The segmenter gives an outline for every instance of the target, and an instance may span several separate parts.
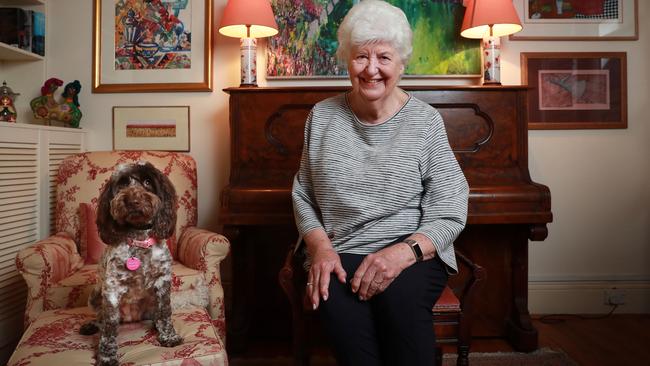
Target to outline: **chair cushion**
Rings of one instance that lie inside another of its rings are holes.
[[[52,309],[82,307],[87,305],[87,300],[93,287],[97,282],[97,264],[87,264],[70,276],[60,281],[47,289],[48,309]],[[205,286],[202,272],[188,267],[178,262],[174,262],[172,266],[172,296],[178,292],[191,293],[197,287]]]
[[[175,329],[185,339],[181,345],[170,348],[160,347],[150,321],[120,325],[117,341],[119,345],[118,352],[121,365],[227,365],[226,347],[213,328],[209,315],[204,308],[188,308],[175,312],[172,317]],[[25,332],[7,365],[11,366],[26,365],[62,365],[71,366],[96,364],[94,359],[99,335],[85,336],[78,333],[80,326],[87,321],[94,318],[95,314],[87,307],[53,310],[41,313]]]
[[[445,286],[445,287],[438,301],[434,304],[433,311],[434,313],[447,312],[461,312],[460,302],[457,296],[453,292],[449,286]]]
[[[79,204],[79,230],[80,234],[79,251],[80,255],[84,258],[86,264],[97,264],[100,258],[106,245],[99,236],[98,229],[96,223],[96,205],[83,202]]]

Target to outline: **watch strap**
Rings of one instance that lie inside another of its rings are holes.
[[[416,240],[410,239],[405,239],[404,241],[411,249],[412,250],[416,260],[416,262],[420,262],[423,261],[423,253],[421,248],[419,244]]]

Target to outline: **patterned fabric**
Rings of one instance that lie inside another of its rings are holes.
[[[158,365],[173,366],[206,365],[219,366],[228,364],[224,343],[211,324],[210,317],[204,308],[189,308],[173,313],[174,327],[185,340],[181,345],[170,348],[160,347],[150,321],[139,323],[122,324],[119,329],[118,342],[118,353],[121,365]],[[9,361],[7,366],[46,365],[87,366],[93,362],[99,335],[87,336],[78,334],[80,325],[94,317],[92,310],[86,307],[54,310],[41,313],[24,334],[16,350]]]
[[[204,230],[195,228],[187,228],[180,237],[179,244],[178,259],[191,268],[203,272],[208,288],[209,301],[208,310],[212,319],[213,324],[221,338],[225,339],[226,334],[225,313],[223,288],[221,282],[219,263],[224,259],[228,252],[229,248],[229,243],[226,238],[221,235]]]
[[[84,259],[86,264],[97,264],[101,257],[106,244],[100,239],[96,221],[96,214],[97,206],[83,202],[79,204],[80,239],[79,246],[81,255]]]
[[[220,263],[229,252],[229,243],[226,238],[218,234],[196,228],[197,214],[197,186],[195,161],[188,155],[166,152],[147,152],[129,151],[125,152],[87,152],[74,155],[65,159],[60,166],[57,181],[56,227],[59,233],[20,251],[16,258],[16,266],[28,285],[28,296],[25,314],[25,328],[36,321],[43,312],[59,309],[68,309],[86,306],[89,293],[97,280],[95,264],[84,265],[85,248],[79,247],[80,231],[79,203],[88,203],[96,205],[100,191],[117,165],[142,160],[150,162],[168,176],[175,186],[179,200],[178,219],[175,237],[180,239],[171,249],[177,261],[172,267],[172,303],[178,303],[173,298],[190,298],[197,288],[207,289],[209,320],[221,342],[225,342],[225,313],[220,272]],[[185,305],[200,303],[187,300]]]

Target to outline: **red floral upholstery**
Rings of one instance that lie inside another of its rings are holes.
[[[202,308],[187,308],[174,313],[173,318],[174,327],[185,340],[181,345],[170,348],[160,347],[150,321],[141,323],[122,324],[119,329],[118,340],[118,353],[121,365],[176,365],[180,366],[191,365],[227,365],[225,346],[210,322],[210,315]],[[9,361],[7,366],[32,365],[90,365],[93,359],[99,336],[85,336],[78,333],[79,327],[85,322],[93,318],[94,314],[90,308],[82,308],[53,310],[41,313],[23,336],[16,350]]]
[[[210,322],[221,342],[225,342],[225,314],[220,272],[220,263],[229,252],[229,241],[219,234],[196,228],[197,214],[197,181],[195,161],[189,155],[169,152],[115,151],[109,152],[87,152],[73,155],[65,159],[60,166],[57,178],[57,202],[55,216],[57,234],[40,241],[18,253],[16,260],[16,266],[28,285],[28,296],[25,314],[25,329],[37,320],[43,312],[59,309],[69,309],[86,306],[87,298],[96,280],[96,264],[85,264],[87,248],[81,246],[88,241],[82,239],[80,209],[80,203],[87,203],[95,208],[102,188],[118,165],[143,160],[150,162],[170,178],[175,187],[178,197],[177,225],[170,247],[176,261],[173,266],[172,293],[172,303],[184,304],[173,299],[187,299],[196,287],[207,288],[209,300],[207,310]]]

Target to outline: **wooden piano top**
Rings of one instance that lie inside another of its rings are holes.
[[[486,224],[517,223],[544,224],[552,220],[549,188],[531,181],[528,170],[526,104],[527,86],[512,86],[470,87],[454,86],[450,87],[403,87],[418,98],[436,107],[444,118],[450,143],[470,184],[469,224]],[[291,182],[298,167],[302,147],[304,122],[312,106],[318,101],[345,91],[346,87],[301,87],[263,88],[230,88],[223,90],[230,94],[231,160],[230,182],[222,194],[221,223],[239,225],[280,224],[293,222],[290,195]]]

